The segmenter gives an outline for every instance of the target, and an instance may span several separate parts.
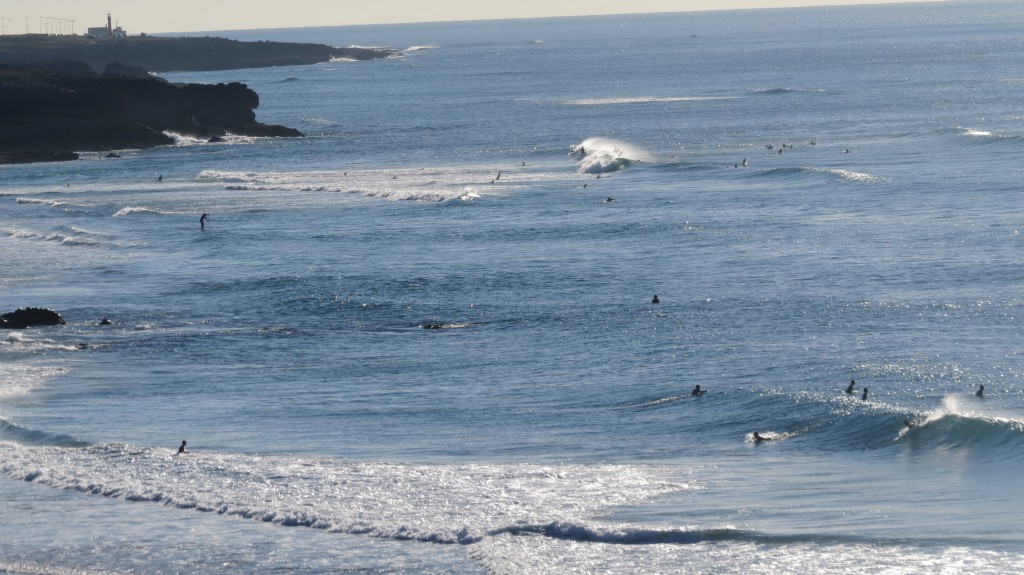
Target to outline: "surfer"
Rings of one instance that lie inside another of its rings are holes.
[[[700,396],[707,393],[709,391],[705,390],[702,390],[700,385],[698,384],[697,384],[691,394],[693,396]]]
[[[500,179],[501,175],[501,171],[499,170],[495,179],[496,180]]]
[[[158,181],[161,182],[163,181],[163,177],[162,174],[158,176]]]
[[[658,304],[661,302],[660,301],[657,294],[654,294],[653,298],[651,302],[653,304]]]
[[[981,384],[975,394],[975,396],[979,398],[983,398],[984,396],[984,386],[985,385]]]
[[[851,378],[851,381],[849,385],[846,389],[846,393],[851,395],[854,394],[855,380]]]
[[[745,157],[742,161],[742,166],[746,167],[748,164],[748,162],[746,158]]]
[[[758,443],[764,441],[768,441],[772,439],[772,438],[765,437],[760,435],[756,430],[753,434],[753,440]]]
[[[866,388],[863,388],[863,392],[861,398],[863,400],[867,400],[868,396],[868,388],[864,387]]]
[[[179,454],[188,453],[186,450],[186,442],[187,441],[183,440],[179,448],[177,453]]]
[[[904,423],[907,429],[910,429],[916,426],[917,424],[905,418]]]
[[[200,218],[200,222],[201,230],[205,230],[205,223],[208,218],[208,214],[204,212],[201,216]]]
[[[607,203],[615,202],[617,200],[613,199],[615,198],[609,197],[604,201]],[[584,186],[586,185],[585,183]]]

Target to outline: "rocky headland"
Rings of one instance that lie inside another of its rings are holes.
[[[243,84],[170,84],[148,72],[229,69],[283,65],[310,64],[338,58],[361,59],[390,56],[396,51],[354,48],[340,49],[322,45],[269,42],[240,42],[219,38],[177,38],[145,37],[96,39],[74,36],[28,36],[0,36],[0,164],[78,159],[78,152],[147,148],[174,143],[169,132],[207,139],[231,134],[272,137],[301,137],[303,133],[291,128],[256,122],[255,110],[259,105],[259,96]]]

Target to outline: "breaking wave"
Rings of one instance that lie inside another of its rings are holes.
[[[646,152],[631,144],[607,138],[592,137],[570,147],[570,154],[576,157],[578,162],[578,172],[588,174],[601,174],[618,172],[627,169],[635,162],[650,161],[650,156]]]

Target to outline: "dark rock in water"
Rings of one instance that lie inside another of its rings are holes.
[[[16,311],[0,315],[0,329],[25,329],[32,326],[39,326],[62,325],[66,323],[59,313],[52,310],[41,308],[20,308]]]
[[[100,322],[99,321],[99,325],[103,326],[107,326],[112,325],[112,321],[107,318],[102,318]]]
[[[213,136],[207,140],[207,143],[219,143],[227,141],[223,138],[219,136]]]
[[[122,157],[118,154],[114,152],[110,152],[104,157],[109,158],[118,158]]]

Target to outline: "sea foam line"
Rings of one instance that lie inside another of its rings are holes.
[[[32,446],[0,441],[0,472],[12,478],[130,501],[141,501],[236,516],[287,526],[299,526],[374,537],[448,544],[472,544],[499,533],[536,531],[536,525],[576,525],[583,531],[595,529],[593,517],[614,507],[645,501],[665,493],[694,488],[678,479],[678,471],[654,466],[612,465],[420,465],[197,452],[177,456],[171,449],[140,448],[122,444],[99,444],[88,447]]]

